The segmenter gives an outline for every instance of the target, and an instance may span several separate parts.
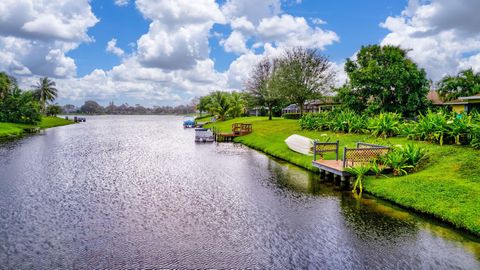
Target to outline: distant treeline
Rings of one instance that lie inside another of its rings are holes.
[[[102,106],[95,101],[90,100],[85,102],[82,106],[78,107],[71,104],[64,105],[62,108],[62,112],[66,114],[82,113],[83,114],[118,114],[122,115],[151,114],[189,114],[197,112],[194,104],[188,105],[181,105],[173,107],[171,106],[161,106],[145,107],[141,105],[137,104],[132,106],[126,103],[117,106],[111,101],[108,106]]]

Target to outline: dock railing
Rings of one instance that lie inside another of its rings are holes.
[[[317,160],[317,154],[319,154],[323,159],[323,153],[330,152],[334,152],[336,155],[336,160],[338,160],[339,140],[338,140],[335,142],[320,142],[316,140],[315,139],[313,149],[314,157],[314,161]]]

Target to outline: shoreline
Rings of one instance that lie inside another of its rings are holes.
[[[474,168],[469,171],[461,170],[467,167],[480,163],[479,151],[468,147],[447,145],[441,146],[419,141],[414,141],[399,137],[384,139],[373,137],[367,134],[349,134],[300,130],[297,120],[275,119],[270,121],[263,117],[245,117],[207,125],[210,128],[214,126],[223,131],[227,131],[232,122],[253,123],[253,133],[235,138],[235,142],[298,166],[310,171],[318,173],[318,169],[311,165],[312,157],[300,155],[290,150],[283,141],[291,134],[300,134],[311,138],[325,140],[325,136],[331,140],[339,139],[342,146],[351,144],[357,141],[363,141],[391,145],[410,143],[418,144],[426,148],[430,156],[429,162],[418,171],[405,176],[397,177],[388,176],[379,178],[367,177],[364,183],[364,192],[408,210],[446,223],[475,237],[480,237],[480,200],[476,200],[480,194],[480,177]],[[326,154],[327,159],[332,158]],[[448,167],[451,171],[445,171]]]
[[[48,117],[44,116],[40,122],[36,125],[26,124],[11,123],[5,122],[0,122],[0,144],[6,142],[22,138],[27,135],[31,134],[35,134],[37,130],[41,130],[56,127],[74,124],[73,121],[57,117]]]

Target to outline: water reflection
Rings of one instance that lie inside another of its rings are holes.
[[[194,144],[192,131],[181,128],[181,117],[133,116],[104,116],[91,118],[85,123],[48,130],[44,134],[0,145],[0,264],[4,268],[208,268],[313,268],[336,269],[398,268],[479,269],[479,240],[367,196],[355,201],[350,192],[339,192],[327,183],[320,182],[317,175],[236,144]]]

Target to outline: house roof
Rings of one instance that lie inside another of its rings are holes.
[[[427,95],[427,99],[431,101],[434,105],[440,105],[444,104],[444,103],[437,91],[429,91],[429,93]]]

